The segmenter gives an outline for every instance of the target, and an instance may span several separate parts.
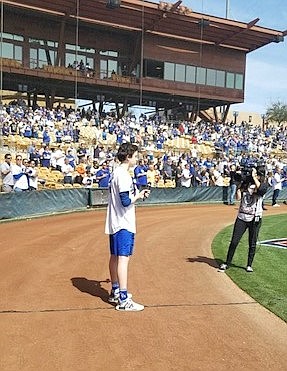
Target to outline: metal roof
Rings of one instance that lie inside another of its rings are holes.
[[[128,32],[144,32],[148,34],[157,35],[174,39],[184,40],[240,50],[248,53],[270,43],[283,41],[287,31],[280,31],[257,26],[259,18],[252,20],[248,23],[240,22],[195,12],[183,5],[182,0],[174,3],[161,2],[157,3],[138,0],[120,0],[120,7],[112,9],[107,7],[107,0],[60,0],[56,1],[28,0],[15,1],[3,0],[4,12],[5,17],[5,8],[21,9],[23,11],[40,13],[44,16],[61,18],[65,17],[67,21],[75,22],[77,18],[83,24],[97,25],[108,29],[112,28]]]

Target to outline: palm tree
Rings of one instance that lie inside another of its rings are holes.
[[[270,107],[267,108],[266,115],[266,119],[269,121],[277,122],[279,125],[284,122],[287,122],[287,104],[281,103],[283,102],[277,101],[279,102],[272,103]]]

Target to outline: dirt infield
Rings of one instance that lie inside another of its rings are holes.
[[[1,224],[0,229],[1,292],[0,313],[0,371],[34,370],[38,371],[153,370],[287,370],[287,325],[261,306],[237,287],[226,275],[218,273],[211,252],[211,242],[216,233],[234,220],[237,210],[232,206],[195,206],[178,206],[137,208],[138,229],[135,254],[130,265],[130,281],[129,288],[135,299],[147,306],[141,313],[119,313],[107,302],[108,290],[108,259],[107,236],[103,234],[105,211],[100,210]],[[269,208],[266,215],[282,212]]]

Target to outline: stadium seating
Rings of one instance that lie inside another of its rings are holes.
[[[82,185],[78,183],[74,183],[73,186],[73,188],[83,188],[83,186]]]
[[[166,180],[164,184],[164,187],[167,188],[175,188],[175,181],[173,180]]]

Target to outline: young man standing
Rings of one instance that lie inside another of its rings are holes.
[[[130,173],[136,165],[138,153],[138,149],[136,145],[129,143],[124,143],[119,148],[117,156],[120,164],[113,172],[110,182],[110,192],[107,211],[105,233],[109,235],[111,257],[110,255],[109,267],[112,285],[111,294],[108,301],[112,303],[117,303],[116,309],[120,311],[140,311],[144,309],[143,305],[135,303],[131,298],[131,294],[128,294],[127,288],[128,280],[128,269],[129,259],[133,252],[134,244],[134,238],[136,231],[135,202],[139,199],[143,199],[149,196],[150,191],[146,190],[138,191],[134,185],[133,180]]]

